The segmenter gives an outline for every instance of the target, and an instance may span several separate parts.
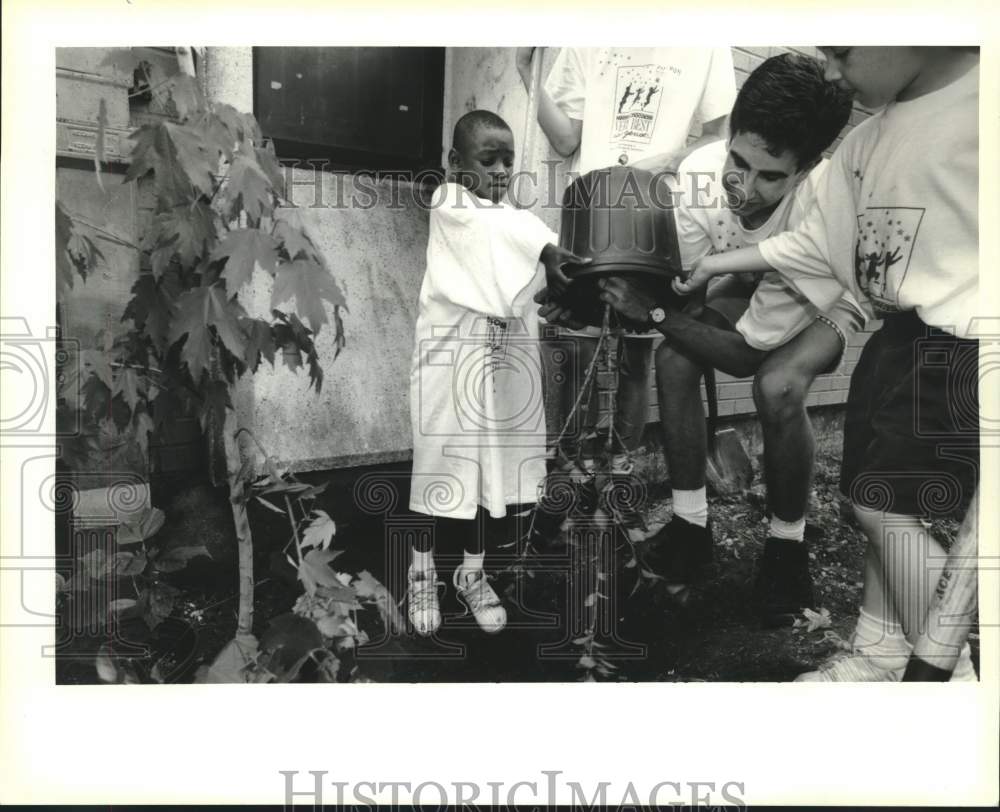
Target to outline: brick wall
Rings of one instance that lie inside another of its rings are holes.
[[[866,331],[857,334],[851,341],[837,369],[831,374],[818,376],[806,400],[808,406],[823,406],[845,403],[848,393],[850,378],[861,350],[871,332],[870,326]],[[720,417],[752,414],[756,411],[752,400],[751,381],[732,378],[724,373],[717,372]],[[768,57],[784,52],[792,51],[815,58],[819,55],[815,47],[773,47],[739,46],[732,49],[737,89],[741,87],[747,76]],[[827,152],[828,156],[835,150],[845,134],[871,114],[856,106],[845,129]],[[651,375],[651,392],[648,421],[653,422],[658,421],[657,397],[655,378]]]

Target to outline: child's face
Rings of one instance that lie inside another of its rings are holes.
[[[922,61],[917,49],[909,47],[859,47],[827,46],[819,49],[825,58],[825,78],[855,94],[857,102],[867,108],[878,108],[891,102],[917,77],[922,67]]]
[[[732,136],[722,176],[722,183],[727,195],[727,204],[733,212],[743,217],[750,216],[776,204],[808,173],[808,169],[799,172],[797,155],[786,149],[778,157],[771,154],[766,140],[753,132],[741,132]]]
[[[498,204],[506,192],[512,172],[514,161],[513,135],[509,129],[481,127],[472,133],[463,149],[452,148],[449,155],[449,165],[458,182],[478,197]]]

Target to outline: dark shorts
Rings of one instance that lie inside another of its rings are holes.
[[[840,488],[857,507],[912,516],[927,517],[959,514],[965,510],[978,482],[979,462],[978,341],[961,339],[925,325],[913,312],[890,315],[866,343],[851,379],[845,422]]]

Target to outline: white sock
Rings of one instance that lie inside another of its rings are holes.
[[[412,567],[414,571],[420,572],[435,571],[435,565],[433,557],[433,550],[419,551],[414,548],[412,550]]]
[[[911,647],[906,639],[901,625],[893,621],[873,615],[861,608],[852,641],[855,648],[863,650],[869,653],[880,653],[899,656],[908,655]]]
[[[791,541],[800,542],[804,540],[805,517],[793,522],[785,522],[772,514],[770,522],[769,536]]]
[[[471,553],[468,551],[464,551],[463,556],[463,561],[461,568],[463,576],[478,570],[480,572],[483,568],[485,552],[477,553]]]
[[[685,490],[673,489],[673,514],[693,524],[703,527],[707,526],[708,507],[707,502],[706,488],[703,486],[696,490]]]

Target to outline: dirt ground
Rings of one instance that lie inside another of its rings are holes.
[[[715,558],[683,607],[669,600],[662,585],[647,581],[633,594],[637,568],[626,566],[632,550],[620,537],[605,564],[609,576],[600,590],[609,597],[598,633],[602,654],[615,668],[600,678],[631,681],[787,681],[817,665],[849,637],[861,598],[863,540],[837,494],[838,461],[831,453],[819,453],[807,533],[815,590],[815,611],[829,616],[815,628],[760,629],[749,608],[754,561],[762,547],[767,528],[763,490],[759,484],[741,496],[709,499],[715,538]],[[382,682],[563,681],[581,679],[579,638],[586,630],[584,574],[590,571],[578,547],[563,534],[535,554],[519,560],[514,542],[524,532],[523,517],[510,520],[504,538],[487,539],[487,566],[508,610],[508,627],[495,637],[482,634],[458,603],[449,579],[461,551],[437,551],[444,623],[435,637],[373,635],[370,644],[358,650],[358,667],[366,679]],[[144,642],[174,653],[180,664],[171,679],[190,682],[198,666],[211,660],[233,635],[236,623],[236,562],[231,519],[224,493],[202,491],[197,501],[185,487],[163,488],[155,499],[169,519],[162,533],[180,543],[204,542],[212,555],[169,577],[182,594],[169,623]],[[337,563],[349,571],[369,570],[399,598],[405,589],[406,547],[392,531],[395,525],[406,526],[406,512],[373,515],[362,510],[349,481],[333,483],[317,504],[339,523],[335,546],[348,551]],[[255,633],[260,636],[271,618],[288,612],[302,590],[280,552],[289,532],[278,516],[262,509],[251,511],[255,550]],[[93,650],[100,640],[78,636],[66,642],[56,663],[59,683],[96,683]],[[644,512],[649,528],[660,526],[670,517],[669,491],[652,489]],[[407,470],[404,464],[381,471],[383,478],[399,487],[397,505],[406,505]],[[954,521],[932,525],[932,534],[946,542],[957,530]],[[978,663],[978,638],[971,635],[974,659]],[[330,477],[319,474],[303,478],[317,483]],[[520,560],[526,571],[518,575],[511,568]]]

